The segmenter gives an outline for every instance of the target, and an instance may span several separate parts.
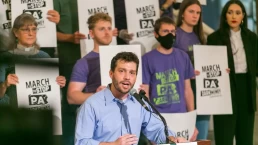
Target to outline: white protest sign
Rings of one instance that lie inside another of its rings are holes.
[[[207,5],[207,1],[205,0],[199,0],[200,4],[203,5]],[[184,1],[182,0],[176,0],[177,3],[182,3]]]
[[[53,110],[54,127],[54,134],[56,135],[60,135],[62,134],[61,115],[61,105],[60,86],[57,84],[56,79],[59,75],[59,70],[58,66],[44,65],[34,65],[16,64],[15,67],[15,73],[19,79],[19,83],[17,85],[17,95],[18,107],[23,107],[27,108],[31,110],[49,110],[49,109]],[[36,60],[55,61],[57,65],[57,59],[38,59]]]
[[[38,25],[37,28],[38,28],[37,35],[37,41],[41,48],[42,47],[56,47],[57,45],[56,26],[56,24],[52,22],[47,19],[48,16],[47,15],[48,10],[53,10],[53,0],[38,0],[34,1],[30,0],[13,0],[11,1],[12,19],[12,26],[14,21],[20,14],[25,13],[31,14],[35,18]]]
[[[125,0],[126,11],[127,23],[128,32],[134,34],[133,39],[130,43],[131,44],[140,44],[145,53],[151,50],[156,46],[157,42],[156,38],[154,36],[154,24],[156,20],[160,17],[160,13],[159,2],[156,0]]]
[[[189,141],[192,136],[194,132],[196,120],[196,111],[190,111],[192,112],[180,113],[163,113],[161,114],[165,119],[170,130],[174,131],[175,132],[177,137],[182,137],[188,140]]]
[[[115,46],[100,46],[99,51],[100,57],[100,61],[101,79],[101,84],[105,86],[107,86],[112,81],[109,75],[110,67],[112,58],[118,53],[121,52],[131,52],[135,53],[138,57],[139,59],[139,63],[138,72],[135,85],[134,86],[134,87],[137,91],[138,89],[142,83],[142,73],[141,54],[141,50],[140,45],[117,45]]]
[[[11,1],[9,0],[2,0],[0,3],[0,24],[2,29],[7,31],[8,33],[11,28]]]
[[[231,94],[230,89],[229,74],[225,71],[228,67],[227,49],[226,46],[217,46],[197,45],[193,45],[194,57],[194,62],[195,70],[200,71],[200,75],[196,76],[196,92],[197,114],[205,115],[212,114],[232,114],[232,109]]]
[[[88,38],[80,41],[81,47],[81,57],[85,56],[88,53],[93,50],[94,44],[93,40],[90,36],[89,34],[89,30],[87,22],[89,17],[97,13],[105,13],[109,15],[112,19],[112,29],[114,29],[115,25],[114,19],[114,15],[113,0],[78,0],[78,6],[79,24],[79,29],[80,33],[85,34],[87,37]],[[113,37],[111,42],[110,45],[116,45],[116,37]]]

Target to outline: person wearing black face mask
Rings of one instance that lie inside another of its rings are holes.
[[[175,34],[171,34],[174,33],[175,33],[173,29],[171,33],[166,32],[164,33],[168,33],[167,35],[163,36],[162,36],[157,33],[158,37],[156,37],[157,40],[163,48],[167,49],[171,49],[175,41]],[[167,31],[169,30],[164,30]]]
[[[187,54],[183,51],[179,49],[172,47],[176,37],[175,32],[175,24],[171,18],[167,17],[162,17],[156,21],[154,27],[154,34],[156,38],[160,44],[157,48],[143,55],[142,60],[143,83],[140,89],[143,89],[146,93],[146,95],[155,106],[159,112],[164,113],[182,113],[192,111],[194,110],[194,99],[192,89],[190,83],[190,79],[195,76],[193,67],[191,62]],[[192,137],[190,137],[190,141],[194,141],[199,131],[195,131]]]

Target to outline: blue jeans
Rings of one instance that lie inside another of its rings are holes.
[[[197,140],[206,139],[207,139],[209,126],[210,115],[197,115],[196,126],[199,132],[198,137],[197,135]]]

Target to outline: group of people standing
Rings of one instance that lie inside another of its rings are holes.
[[[194,69],[193,45],[223,45],[227,46],[228,61],[233,114],[229,115],[214,115],[214,124],[215,142],[219,145],[233,145],[234,136],[237,144],[253,145],[254,115],[256,108],[256,84],[255,80],[258,66],[257,58],[258,40],[257,35],[247,28],[247,16],[245,8],[240,0],[231,0],[226,3],[222,10],[219,29],[205,38],[202,25],[202,9],[199,0],[184,0],[180,5],[178,17],[176,24],[171,17],[163,16],[154,23],[154,35],[159,44],[156,48],[142,55],[142,85],[138,88],[145,91],[151,103],[155,105],[160,113],[182,113],[196,110],[196,93],[195,78],[200,72]],[[61,75],[57,77],[57,83],[62,87],[68,86],[63,93],[67,95],[68,104],[81,105],[78,112],[75,132],[72,128],[69,141],[71,145],[75,134],[75,145],[94,144],[137,144],[141,132],[151,141],[140,140],[139,144],[164,143],[166,139],[161,121],[141,107],[139,103],[134,101],[133,97],[128,93],[133,86],[138,72],[139,59],[134,53],[119,53],[111,60],[110,76],[112,83],[107,86],[101,86],[99,51],[99,46],[110,45],[113,36],[119,36],[118,44],[127,44],[135,36],[128,34],[125,17],[120,16],[124,13],[120,9],[119,13],[115,14],[117,29],[112,30],[112,18],[106,14],[98,13],[88,18],[89,33],[94,42],[93,50],[77,61],[73,67],[71,75],[63,71],[71,64],[62,62],[65,57],[59,49]],[[11,33],[14,41],[12,41],[9,50],[1,53],[1,59],[12,56],[26,58],[46,58],[51,56],[42,50],[36,43],[37,24],[32,16],[28,14],[22,14],[15,19]],[[7,68],[13,68],[13,63],[0,63],[0,102],[17,102],[15,86],[20,81],[13,71],[6,72]],[[195,133],[190,137],[190,141],[207,139],[210,115],[197,115]],[[61,26],[57,36],[59,41],[79,43],[79,39],[86,39],[85,35],[78,32],[66,35]],[[160,11],[164,15],[173,4],[174,0],[166,0],[161,4]],[[51,21],[58,24],[62,19],[57,11],[50,11]],[[170,140],[176,142],[184,142],[183,138],[176,138],[173,131],[169,131]],[[114,6],[123,2],[114,1]],[[74,111],[74,120],[76,114]],[[69,124],[74,122],[65,122]]]

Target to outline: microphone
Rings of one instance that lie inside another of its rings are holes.
[[[143,90],[140,90],[139,95],[141,100],[142,98],[151,106],[152,110],[154,110],[158,116],[159,116],[165,127],[164,130],[166,137],[166,143],[171,143],[175,144],[175,142],[170,140],[169,138],[168,127],[165,119],[156,108],[149,100],[145,95],[147,93]]]
[[[142,106],[143,107],[148,111],[150,111],[148,107],[146,105],[141,98],[139,94],[137,94],[136,88],[135,90],[134,88],[130,90],[129,94],[135,98]]]

